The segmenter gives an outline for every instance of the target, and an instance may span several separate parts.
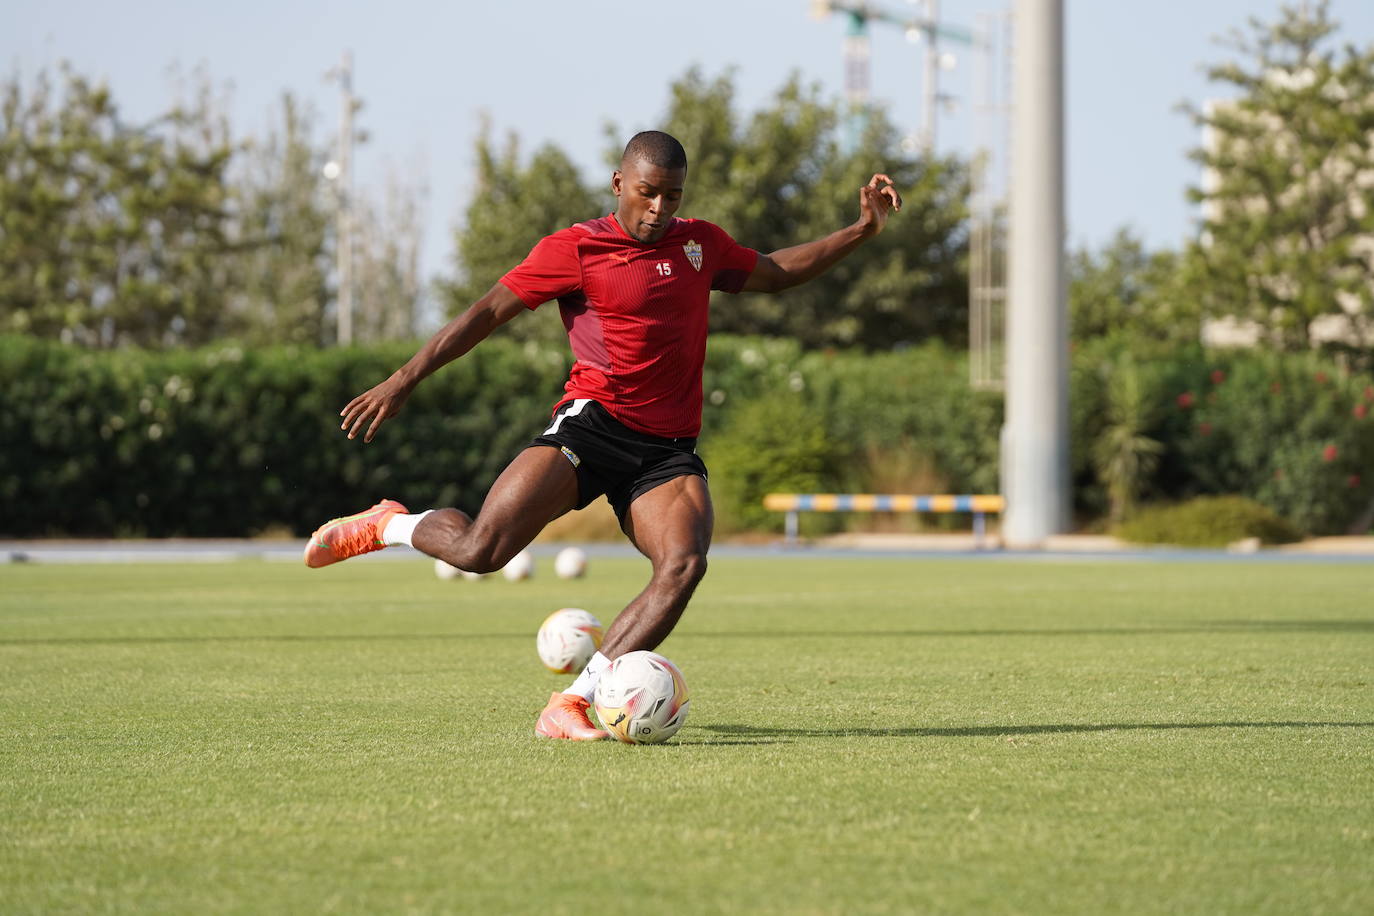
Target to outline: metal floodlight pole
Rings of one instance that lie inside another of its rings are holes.
[[[937,106],[941,103],[938,84],[939,68],[938,31],[933,28],[927,31],[924,52],[924,86],[922,144],[928,154],[933,154],[936,146]],[[939,23],[939,0],[925,0],[925,18],[928,23]]]
[[[1069,481],[1067,351],[1067,322],[1064,279],[1064,199],[1063,0],[1016,0],[1009,270],[1010,277],[1007,328],[1006,421],[1003,432],[1002,471],[1007,508],[1003,528],[1004,542],[1011,547],[1042,547],[1049,536],[1066,530],[1069,518]]]
[[[341,89],[341,113],[338,144],[339,172],[338,176],[337,247],[338,292],[337,303],[337,344],[350,345],[353,338],[353,244],[351,158],[354,139],[353,118],[355,103],[352,91],[352,56],[350,51],[344,51],[338,75]]]

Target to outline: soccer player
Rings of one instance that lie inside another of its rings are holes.
[[[499,474],[475,519],[451,507],[411,514],[401,503],[386,498],[360,514],[328,521],[315,532],[305,550],[305,564],[315,568],[402,543],[466,571],[488,572],[500,569],[552,520],[605,494],[629,540],[652,562],[652,579],[608,627],[601,649],[567,690],[553,695],[536,722],[537,736],[592,741],[608,737],[586,715],[598,678],[611,660],[629,651],[655,648],[670,634],[704,573],[714,519],[704,465],[695,450],[700,424],[710,291],[776,293],[819,275],[883,228],[890,211],[900,210],[901,200],[887,175],[877,174],[859,190],[859,219],[822,239],[764,254],[741,246],[722,229],[704,220],[677,218],[688,175],[686,152],[678,141],[662,131],[645,131],[632,137],[611,180],[617,211],[548,235],[477,302],[438,331],[409,361],[381,383],[353,399],[340,413],[348,437],[370,442],[384,421],[396,415],[417,383],[467,352],[501,325],[526,310],[557,299],[576,361],[548,426]]]

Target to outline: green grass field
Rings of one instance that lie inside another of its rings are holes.
[[[959,561],[718,557],[685,620],[662,650],[681,665],[693,693],[692,717],[673,743],[654,747],[546,742],[531,733],[546,696],[569,680],[543,671],[533,649],[538,622],[558,606],[585,606],[606,621],[643,584],[648,566],[633,559],[594,559],[588,580],[558,582],[546,558],[533,582],[438,582],[426,561],[358,562],[321,571],[259,560],[216,565],[0,566],[0,912],[27,912],[1064,913],[1369,913],[1374,899],[1374,565]]]

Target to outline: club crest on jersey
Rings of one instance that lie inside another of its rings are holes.
[[[693,240],[689,240],[683,247],[689,261],[694,270],[700,271],[702,265],[703,255],[703,250],[701,245]]]

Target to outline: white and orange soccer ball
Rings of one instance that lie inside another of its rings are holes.
[[[680,671],[672,661],[655,652],[641,650],[620,655],[601,675],[596,689],[595,707],[602,726],[623,743],[650,744],[665,741],[677,733],[687,718],[690,703],[687,687]]]
[[[540,659],[549,670],[556,673],[580,673],[600,646],[603,638],[602,623],[588,611],[577,608],[563,608],[550,615],[539,628],[536,639],[536,646]]]

